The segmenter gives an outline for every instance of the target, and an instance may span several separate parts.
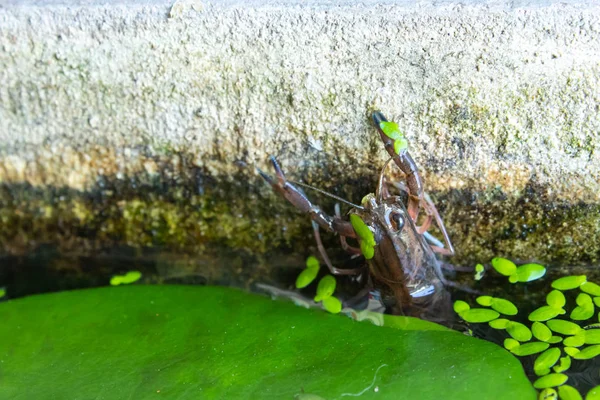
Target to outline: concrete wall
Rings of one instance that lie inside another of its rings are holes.
[[[122,183],[113,198],[129,202],[128,182],[147,181],[158,187],[189,185],[202,195],[206,184],[194,182],[199,178],[216,186],[235,174],[237,180],[255,177],[253,166],[266,167],[267,154],[276,154],[290,173],[359,201],[362,194],[339,186],[354,185],[362,191],[374,185],[373,179],[386,158],[367,116],[376,107],[402,126],[410,142],[410,150],[423,172],[427,190],[432,192],[466,261],[497,255],[547,260],[596,261],[600,255],[600,8],[592,2],[424,2],[402,1],[335,2],[129,1],[109,4],[99,1],[11,1],[0,3],[0,181],[5,189],[0,203],[6,215],[19,211],[15,201],[56,209],[56,200],[45,194],[61,189],[82,197],[102,189],[107,176]],[[39,236],[29,225],[19,225],[27,238],[15,239],[8,227],[1,238],[5,249],[21,248]],[[278,198],[268,197],[251,206],[268,209]],[[274,246],[293,239],[288,233],[271,238]],[[23,187],[39,190],[35,202],[25,194]],[[85,207],[90,212],[104,203],[97,199]],[[237,230],[239,236],[264,234]],[[41,224],[52,233],[54,221]]]

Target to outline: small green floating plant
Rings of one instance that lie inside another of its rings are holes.
[[[533,384],[536,389],[540,390],[539,399],[552,399],[573,400],[584,399],[575,388],[565,384],[569,378],[564,372],[569,370],[572,360],[585,360],[600,356],[600,323],[591,324],[582,327],[576,322],[587,321],[595,315],[595,306],[600,307],[600,285],[588,281],[585,275],[563,277],[552,282],[552,290],[546,296],[546,305],[539,307],[528,315],[528,320],[532,323],[530,327],[516,321],[512,321],[504,316],[514,316],[518,314],[518,308],[509,300],[487,296],[480,296],[475,300],[482,308],[473,308],[466,302],[459,300],[454,303],[454,310],[465,321],[471,323],[487,323],[491,328],[506,331],[509,337],[504,340],[504,347],[515,355],[521,357],[538,354],[534,363],[534,372],[539,377]],[[497,257],[491,260],[492,267],[500,274],[508,277],[509,283],[528,282],[544,277],[546,270],[544,266],[537,264],[526,264],[519,266],[504,258]],[[567,314],[567,301],[563,291],[576,290],[582,291],[576,297],[576,305],[569,315],[569,320],[556,318]],[[587,392],[586,400],[600,400],[600,385]],[[477,264],[475,280],[481,279],[484,269],[482,265]]]
[[[110,283],[113,286],[117,286],[123,284],[129,284],[133,283],[137,281],[142,277],[142,273],[138,271],[130,271],[123,275],[116,275],[111,278]]]
[[[336,279],[331,275],[326,275],[318,283],[316,295],[314,299],[315,302],[322,302],[323,308],[329,312],[335,314],[341,312],[342,308],[342,304],[340,300],[332,295],[334,294],[336,287]],[[306,268],[298,275],[296,282],[296,288],[300,289],[308,286],[314,281],[318,274],[320,267],[318,260],[313,256],[309,256],[306,261]]]

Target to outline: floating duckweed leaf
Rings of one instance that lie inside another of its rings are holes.
[[[565,353],[572,357],[573,357],[581,351],[577,348],[571,347],[564,347],[564,349]]]
[[[567,385],[563,385],[558,387],[558,391],[559,397],[562,400],[583,400],[582,396],[580,394],[574,387]]]
[[[561,354],[560,349],[556,348],[550,348],[539,355],[536,359],[534,363],[534,370],[537,375],[545,375],[549,372],[549,368],[553,367],[559,359]]]
[[[558,336],[552,336],[548,341],[547,339],[547,343],[552,344],[556,344],[561,342],[562,340],[562,338]]]
[[[404,136],[403,135],[400,131],[397,123],[393,122],[383,121],[379,124],[381,130],[385,135],[391,139],[395,140],[400,138]]]
[[[317,258],[313,256],[309,256],[306,261],[306,268],[309,269],[317,270],[317,273],[320,268],[320,266],[319,262]]]
[[[565,335],[574,335],[580,332],[582,329],[580,326],[572,322],[563,320],[554,319],[546,322],[547,326],[553,331]]]
[[[511,338],[508,338],[504,340],[503,344],[506,349],[510,351],[512,351],[517,348],[520,347],[520,343],[516,340]]]
[[[515,274],[517,268],[515,264],[511,261],[507,259],[499,257],[494,257],[491,261],[493,268],[498,272],[503,275],[508,276]]]
[[[461,300],[458,300],[454,302],[453,308],[456,313],[459,314],[470,309],[470,305],[467,303]]]
[[[579,347],[585,344],[585,331],[581,331],[581,332],[573,336],[568,337],[563,340],[563,344],[568,347]]]
[[[591,329],[589,330],[585,330],[585,344],[600,344],[600,329]]]
[[[475,268],[475,274],[474,279],[478,281],[482,279],[484,275],[485,271],[485,269],[483,265],[481,264],[477,264]]]
[[[548,349],[550,344],[543,342],[532,342],[530,343],[523,344],[518,347],[511,350],[512,353],[518,356],[526,356],[534,354],[539,353]]]
[[[577,353],[571,356],[574,358],[579,360],[590,359],[600,355],[600,345],[593,345],[585,348],[581,350]]]
[[[6,291],[5,288],[0,288],[0,298],[4,297],[6,295]]]
[[[562,357],[561,356],[560,360],[559,364],[553,367],[553,369],[556,373],[560,373],[566,371],[570,368],[571,364],[571,357],[567,355],[568,356]]]
[[[506,329],[506,328],[511,321],[507,320],[509,319],[498,318],[498,319],[490,321],[488,324],[489,324],[489,326],[495,329]]]
[[[367,242],[371,246],[375,246],[376,244],[373,233],[371,231],[364,221],[356,214],[350,214],[350,220],[351,224],[356,233],[362,241]]]
[[[491,296],[480,296],[476,298],[476,302],[481,305],[487,307],[489,307],[492,303],[493,297]]]
[[[394,146],[394,150],[396,154],[399,154],[405,151],[408,147],[408,142],[406,138],[405,137],[401,137],[401,138],[394,140],[393,144]]]
[[[600,307],[600,297],[594,297],[593,301],[596,306]]]
[[[536,389],[542,389],[559,386],[563,384],[568,380],[568,376],[564,374],[556,373],[552,373],[537,379],[533,385]]]
[[[600,296],[600,285],[596,284],[592,282],[585,282],[580,286],[580,290],[593,296]]]
[[[305,287],[312,283],[317,276],[318,272],[318,269],[310,268],[306,268],[299,274],[296,280],[296,288],[300,289]]]
[[[546,268],[539,264],[532,263],[519,266],[516,271],[510,278],[516,279],[515,282],[510,283],[521,282],[528,282],[536,280],[544,276],[546,272]]]
[[[517,307],[513,303],[508,300],[500,298],[492,298],[491,303],[491,307],[496,311],[502,314],[507,315],[517,315],[518,311]]]
[[[324,298],[322,302],[325,309],[326,310],[331,313],[336,314],[340,312],[342,308],[342,306],[341,301],[337,298],[333,296],[329,296],[331,297]]]
[[[361,199],[361,205],[365,205],[370,199],[375,197],[374,193],[370,193],[366,195]]]
[[[592,303],[582,306],[578,306],[574,308],[569,317],[573,320],[579,321],[586,320],[590,318],[594,315],[594,307]]]
[[[534,322],[532,325],[532,333],[534,337],[541,341],[545,342],[547,341],[551,338],[552,334],[551,330],[547,327],[547,326],[540,322]]]
[[[525,342],[531,340],[532,336],[532,333],[528,327],[521,323],[511,321],[507,324],[506,329],[510,336],[517,340],[521,342]]]
[[[546,297],[547,304],[552,307],[556,308],[560,308],[564,307],[566,303],[566,299],[564,295],[561,291],[557,290],[552,290]]]
[[[600,400],[600,386],[595,386],[597,387],[592,388],[587,394],[585,399],[588,400]]]
[[[558,400],[558,394],[555,389],[551,388],[546,388],[541,391],[539,395],[538,400]]]
[[[551,286],[555,289],[562,290],[569,290],[574,289],[581,286],[582,284],[586,282],[587,278],[585,275],[581,275],[577,276],[573,275],[574,276],[568,276],[560,278],[552,282]]]
[[[591,297],[587,294],[585,293],[581,293],[577,296],[576,300],[576,304],[580,306],[593,306],[593,302]]]
[[[373,258],[374,254],[374,247],[365,241],[361,241],[360,244],[361,251],[365,259],[369,259]]]
[[[335,291],[336,286],[336,282],[335,278],[331,275],[327,275],[320,279],[317,289],[317,293],[314,299],[314,301],[318,302],[323,300],[331,296]]]
[[[476,308],[472,308],[461,313],[460,314],[461,318],[468,322],[473,323],[481,323],[488,322],[495,319],[499,317],[499,313],[493,310],[488,309]]]
[[[560,314],[560,309],[555,307],[547,306],[543,306],[530,313],[528,319],[531,321],[546,321],[556,317]]]
[[[140,279],[142,275],[141,272],[137,271],[130,271],[123,275],[117,275],[112,277],[110,281],[110,284],[114,286],[122,284],[130,284],[135,282]]]
[[[600,328],[600,323],[594,323],[592,324],[587,325],[586,324],[585,329],[596,329]]]

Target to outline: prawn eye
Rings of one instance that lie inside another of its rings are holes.
[[[404,217],[401,213],[395,212],[393,213],[392,213],[390,222],[391,222],[393,228],[397,231],[399,231],[403,229],[405,221]]]

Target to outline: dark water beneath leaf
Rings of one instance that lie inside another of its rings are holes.
[[[256,288],[258,284],[266,284],[286,290],[296,291],[294,281],[304,267],[305,258],[276,254],[258,257],[242,251],[237,252],[215,249],[212,255],[201,257],[169,253],[158,250],[144,250],[129,248],[113,248],[92,256],[74,254],[66,256],[57,249],[50,246],[41,246],[34,252],[21,256],[0,256],[0,288],[5,288],[7,294],[0,301],[36,294],[110,285],[111,277],[131,271],[141,271],[143,283],[165,284],[220,285],[237,287],[256,292],[264,292]],[[600,268],[596,266],[547,266],[548,272],[543,279],[525,284],[510,284],[506,278],[489,269],[481,281],[474,281],[473,273],[449,272],[448,278],[485,295],[507,299],[517,305],[520,314],[509,319],[531,326],[527,318],[530,312],[545,304],[545,299],[553,280],[566,275],[587,275],[589,281],[600,283]],[[569,377],[567,384],[575,387],[584,395],[593,387],[600,385],[600,357],[590,360],[573,360],[571,367],[566,373]],[[434,321],[464,332],[471,331],[472,335],[503,346],[503,341],[510,336],[503,330],[492,329],[486,324],[468,324],[459,320],[455,315],[444,315]],[[336,296],[347,299],[359,292],[363,284],[351,279],[339,278]],[[475,300],[478,295],[451,288],[448,300],[448,308],[454,300],[463,300],[474,307],[478,307]],[[535,356],[519,357],[527,374],[533,383],[538,377],[532,372]],[[565,292],[567,299],[566,311],[570,312],[575,304],[575,298],[579,291],[573,290]],[[307,298],[314,296],[315,288],[313,284],[300,292]],[[600,315],[596,314],[590,320],[582,322],[582,326],[599,322]],[[346,269],[357,265],[348,265],[347,255],[341,252],[339,257],[345,257]],[[320,276],[328,272],[322,266]],[[361,263],[360,258],[349,263]],[[335,251],[332,257],[335,264],[336,256]],[[568,320],[568,314],[562,317]]]

